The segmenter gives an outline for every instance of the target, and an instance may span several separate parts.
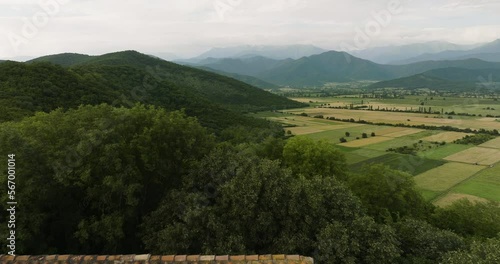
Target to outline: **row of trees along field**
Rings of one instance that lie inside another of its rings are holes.
[[[5,156],[15,150],[17,165],[17,189],[18,213],[16,222],[18,254],[121,254],[146,252],[156,254],[257,254],[280,253],[309,255],[319,263],[497,263],[500,258],[500,208],[497,204],[460,201],[446,208],[436,208],[420,196],[410,175],[381,165],[366,166],[359,173],[349,172],[343,155],[332,145],[299,137],[285,138],[282,129],[273,125],[257,128],[243,124],[229,126],[215,133],[181,111],[169,111],[159,107],[137,105],[131,108],[117,107],[104,104],[42,113],[16,121],[4,122],[0,127],[0,153]],[[0,163],[2,201],[6,200],[6,163]],[[1,237],[7,237],[7,224],[0,226]],[[7,223],[6,214],[1,214],[0,222]],[[2,239],[1,248],[7,247]]]

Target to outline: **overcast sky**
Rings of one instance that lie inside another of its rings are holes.
[[[170,52],[183,57],[195,56],[213,47],[224,47],[238,45],[266,45],[311,44],[327,49],[340,49],[342,43],[353,44],[359,31],[369,34],[370,47],[400,44],[417,43],[435,40],[442,40],[460,44],[469,44],[487,42],[500,38],[500,1],[494,0],[209,0],[0,0],[0,59],[23,56],[38,56],[66,52],[97,54],[132,49],[147,53]],[[390,23],[385,15],[379,23],[373,13],[390,14]],[[397,2],[390,8],[390,1]]]

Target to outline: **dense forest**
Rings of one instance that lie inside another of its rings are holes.
[[[64,67],[47,62],[19,63],[8,62],[0,64],[0,97],[1,102],[0,152],[6,162],[0,162],[0,189],[3,211],[8,210],[7,165],[8,154],[16,155],[16,254],[121,254],[138,253],[167,254],[259,254],[280,253],[313,256],[318,263],[497,263],[500,258],[500,207],[494,203],[473,203],[461,200],[446,208],[438,208],[425,201],[417,190],[411,175],[378,164],[350,171],[341,152],[333,145],[300,137],[287,137],[280,125],[244,116],[245,112],[282,107],[298,107],[302,105],[224,76],[165,62],[134,52],[124,52],[94,58],[70,56],[71,64],[63,59]],[[0,227],[0,237],[8,237],[9,227],[4,223]],[[0,222],[7,223],[8,215],[1,214]],[[149,72],[160,65],[159,75]],[[5,250],[7,241],[2,239],[1,245]],[[140,95],[134,91],[147,91]],[[74,64],[81,57],[83,62]]]

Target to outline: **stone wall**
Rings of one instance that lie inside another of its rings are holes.
[[[36,256],[20,256],[0,255],[0,264],[95,264],[184,264],[313,264],[314,260],[309,257],[305,257],[297,255],[236,255],[232,256],[226,255],[166,255],[162,256],[154,255],[92,255],[85,256],[77,255],[58,255]]]

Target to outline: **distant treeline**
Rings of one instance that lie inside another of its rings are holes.
[[[467,128],[463,129],[450,126],[431,126],[422,124],[420,125],[413,125],[401,123],[393,124],[394,123],[377,122],[373,122],[360,119],[356,120],[352,118],[348,119],[344,119],[332,117],[325,117],[329,120],[339,121],[343,122],[356,123],[374,125],[384,126],[403,127],[416,128],[430,130],[439,130],[459,132],[470,133],[495,135],[500,135],[499,131],[496,129],[491,130],[487,130],[482,128],[478,130],[474,129]],[[325,118],[323,115],[318,115],[314,118]],[[305,112],[297,115],[308,116]]]
[[[432,107],[415,107],[414,111],[412,107],[408,110],[408,109],[386,108],[378,106],[377,108],[373,108],[373,105],[367,105],[355,106],[352,104],[348,106],[327,106],[323,105],[319,107],[322,108],[338,109],[361,110],[371,111],[392,112],[410,113],[427,114],[437,114],[453,116],[453,115],[462,116],[469,116],[474,117],[478,116],[480,117],[484,116],[481,114],[459,113],[454,112],[456,111],[446,112],[444,110],[444,108],[441,108],[441,111],[432,111]],[[500,115],[492,115],[488,114],[484,117],[500,118]],[[490,109],[493,110],[495,109]]]

